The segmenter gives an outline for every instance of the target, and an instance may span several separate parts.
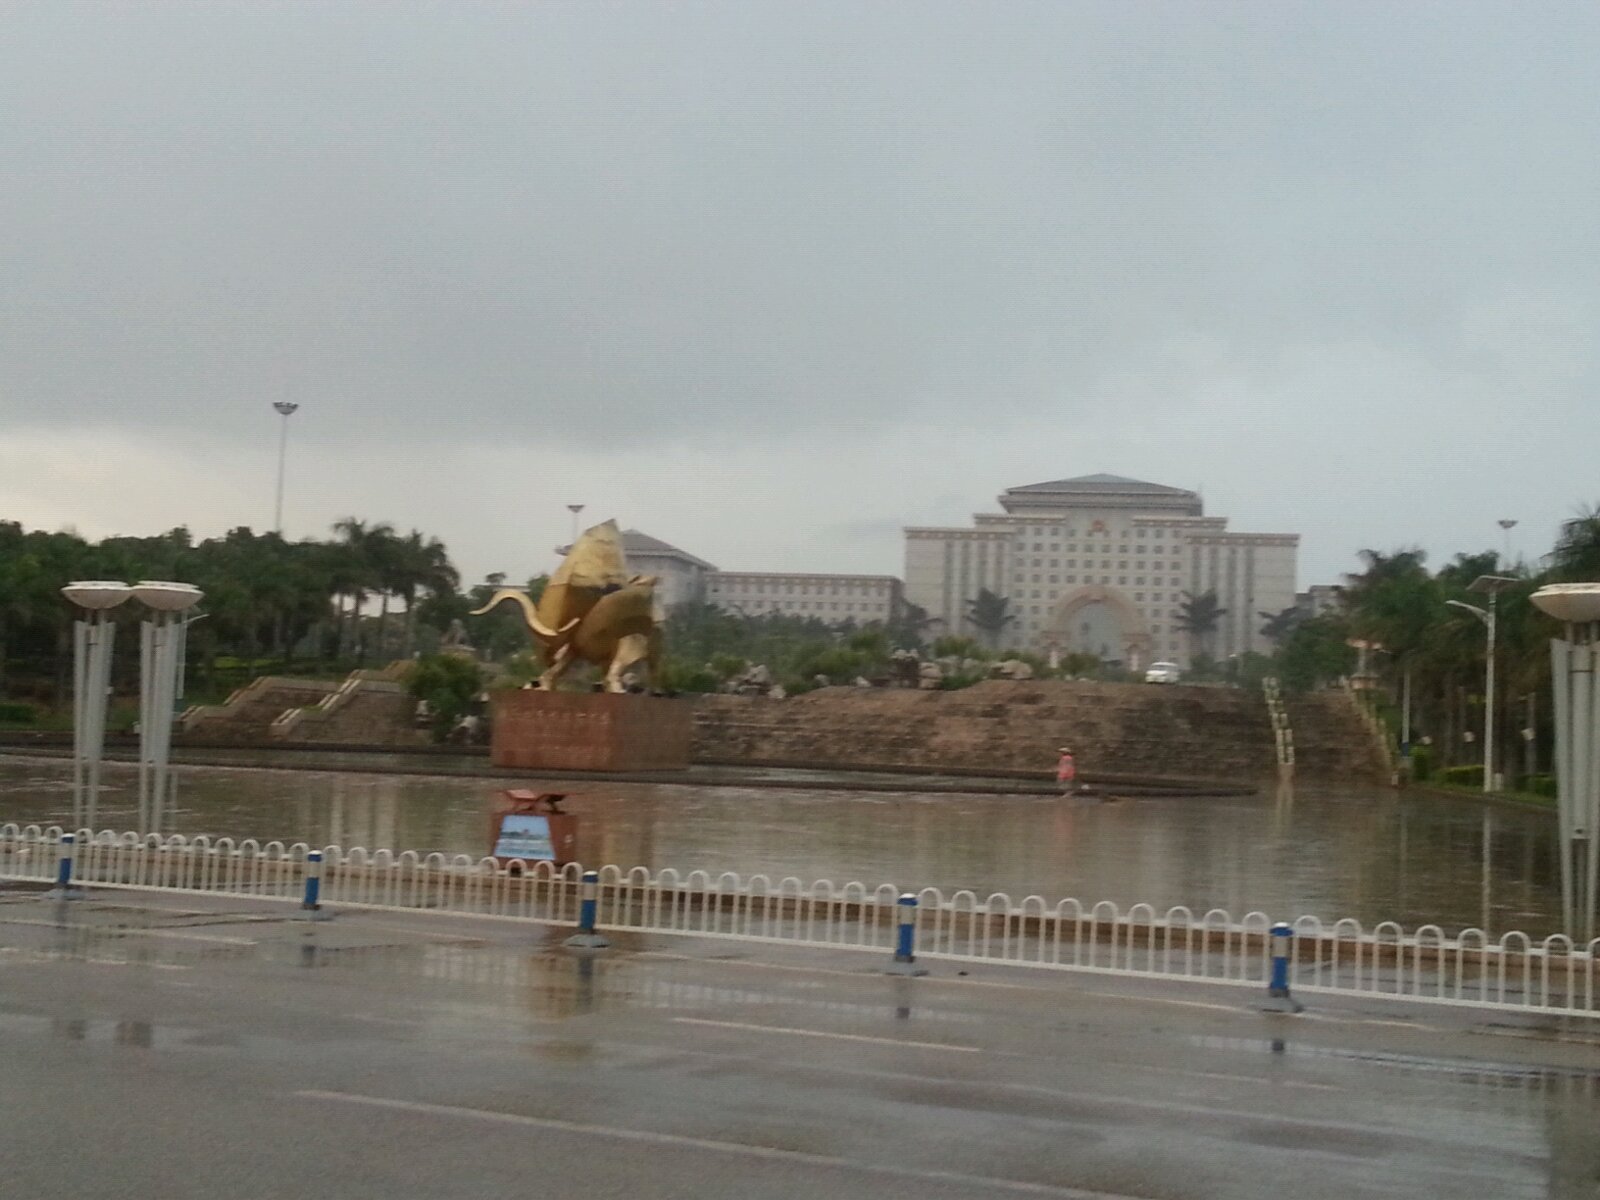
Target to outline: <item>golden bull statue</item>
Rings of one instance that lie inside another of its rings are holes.
[[[536,604],[521,588],[498,589],[486,604],[471,615],[483,615],[507,599],[518,602],[530,632],[543,651],[545,667],[535,686],[550,691],[575,661],[590,662],[602,668],[607,692],[627,691],[623,678],[630,668],[643,664],[651,687],[658,682],[661,635],[655,612],[655,576],[628,576],[620,532],[614,520],[587,529],[570,549]]]

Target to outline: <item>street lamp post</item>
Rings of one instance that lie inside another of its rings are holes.
[[[1519,581],[1508,577],[1485,575],[1477,578],[1467,590],[1488,596],[1487,608],[1483,608],[1457,600],[1446,601],[1448,605],[1470,612],[1485,625],[1487,632],[1483,782],[1482,791],[1487,794],[1496,790],[1494,778],[1495,684],[1495,672],[1498,594]]]
[[[1497,523],[1503,532],[1504,548],[1504,557],[1503,562],[1506,567],[1511,566],[1511,531],[1519,522],[1515,519],[1500,519]]]
[[[570,544],[575,545],[578,537],[579,527],[579,516],[586,506],[581,503],[570,503],[565,506],[572,515],[571,528],[571,540]]]
[[[1546,585],[1533,594],[1534,605],[1564,625],[1565,639],[1551,639],[1552,673],[1556,741],[1554,767],[1557,779],[1563,908],[1568,935],[1590,941],[1595,937],[1595,900],[1600,877],[1600,855],[1595,854],[1594,839],[1600,824],[1600,583]]]
[[[283,401],[273,402],[273,407],[283,418],[280,430],[280,442],[278,462],[274,530],[281,535],[287,437],[289,418],[299,407],[298,403]]]

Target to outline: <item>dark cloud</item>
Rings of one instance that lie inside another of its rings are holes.
[[[1600,169],[1592,65],[1600,46],[1600,11],[1590,6],[840,3],[426,5],[56,4],[11,7],[0,55],[0,209],[8,247],[0,293],[0,408],[11,428],[152,427],[256,444],[267,400],[302,400],[326,446],[422,454],[436,439],[647,454],[715,439],[741,464],[796,439],[880,439],[945,430],[954,449],[1003,430],[1021,469],[1036,451],[1053,462],[975,484],[976,505],[1021,478],[1103,468],[1211,480],[1249,498],[1252,479],[1323,472],[1317,495],[1336,486],[1331,459],[1366,455],[1374,441],[1340,415],[1402,428],[1445,461],[1471,460],[1506,403],[1539,414],[1555,458],[1592,405]]]

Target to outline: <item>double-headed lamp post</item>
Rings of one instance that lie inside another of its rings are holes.
[[[1484,575],[1477,578],[1468,588],[1470,592],[1488,595],[1487,608],[1456,600],[1446,601],[1448,605],[1468,611],[1483,623],[1487,631],[1483,784],[1483,793],[1490,793],[1494,791],[1495,671],[1497,620],[1497,598],[1499,593],[1517,584],[1517,579],[1492,575]]]
[[[1565,637],[1551,640],[1555,733],[1555,772],[1557,779],[1563,906],[1567,934],[1587,942],[1595,937],[1595,907],[1600,885],[1600,854],[1596,854],[1596,837],[1600,827],[1600,583],[1550,584],[1533,593],[1533,604],[1562,624]]]

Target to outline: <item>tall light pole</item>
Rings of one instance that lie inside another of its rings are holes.
[[[581,503],[570,503],[565,506],[572,515],[571,528],[571,544],[576,544],[579,530],[579,517],[586,505]]]
[[[1485,625],[1487,632],[1483,790],[1485,794],[1494,792],[1495,668],[1497,624],[1497,597],[1500,592],[1516,584],[1517,580],[1503,576],[1485,575],[1477,578],[1469,587],[1468,591],[1488,595],[1487,609],[1458,600],[1446,601],[1448,605],[1470,612]]]
[[[274,530],[281,535],[287,437],[289,418],[299,407],[298,403],[283,401],[273,402],[273,407],[283,418],[280,430],[280,442],[278,462]]]
[[[1500,519],[1497,523],[1503,532],[1504,550],[1503,565],[1508,568],[1511,566],[1511,531],[1519,522],[1515,519]]]

